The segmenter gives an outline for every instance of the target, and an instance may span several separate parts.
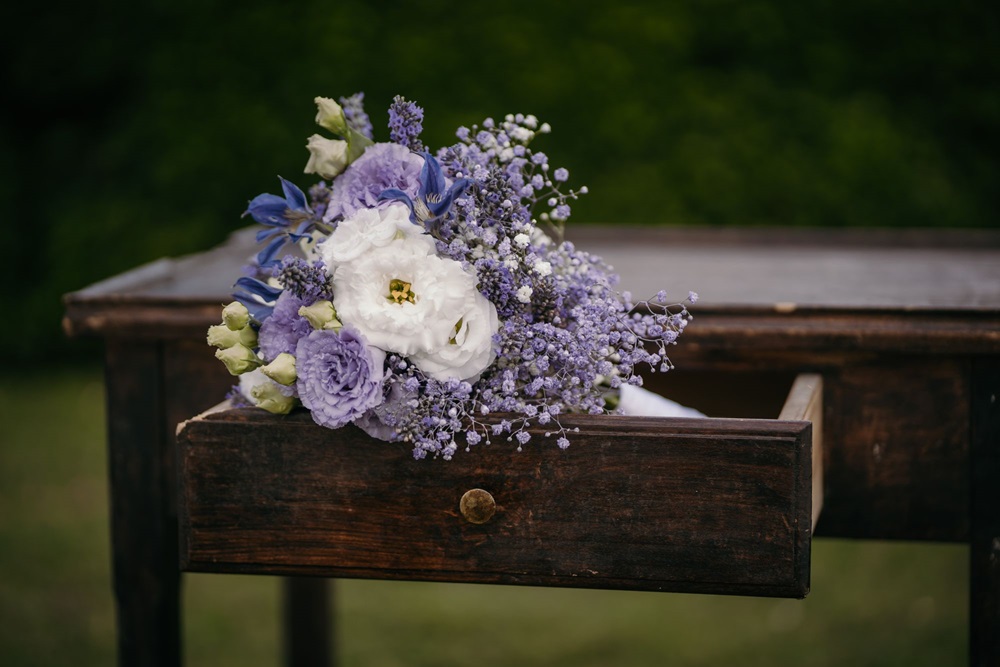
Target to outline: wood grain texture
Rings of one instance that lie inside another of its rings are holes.
[[[811,507],[810,423],[800,421],[575,417],[565,425],[582,429],[563,453],[540,435],[520,454],[507,442],[496,442],[450,462],[414,461],[406,445],[375,442],[351,426],[334,431],[315,426],[306,412],[279,418],[254,410],[228,410],[185,423],[179,434],[183,495],[181,501],[182,565],[191,571],[252,572],[763,595],[801,597],[808,593]],[[480,526],[464,520],[458,508],[462,495],[472,487],[487,490],[496,499],[496,515]]]
[[[177,562],[178,535],[173,490],[173,448],[162,433],[161,347],[154,343],[143,344],[113,338],[108,340],[106,350],[106,374],[113,575],[118,631],[118,665],[177,666],[181,662],[180,577]]]
[[[822,420],[823,408],[823,381],[821,376],[816,374],[801,374],[795,379],[778,419],[807,421],[812,424],[812,467],[811,496],[812,500],[811,527],[814,531],[822,509],[824,484],[823,473],[823,424]]]
[[[571,236],[580,248],[603,255],[621,275],[621,287],[641,298],[666,287],[680,300],[690,288],[701,293],[696,322],[685,335],[685,344],[727,349],[893,350],[899,348],[941,353],[953,353],[957,345],[987,352],[1000,344],[1000,234],[993,232],[947,232],[864,230],[759,230],[644,228],[586,226],[572,228]],[[230,301],[231,285],[254,248],[252,229],[234,233],[227,243],[199,255],[159,261],[66,296],[65,330],[71,335],[200,336],[208,325],[217,323],[219,304]]]
[[[880,361],[824,373],[825,506],[816,534],[839,537],[965,541],[969,534],[969,359],[963,358],[890,357]]]

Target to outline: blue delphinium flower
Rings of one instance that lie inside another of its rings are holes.
[[[276,256],[279,249],[288,241],[296,242],[303,238],[309,238],[309,230],[317,220],[309,206],[304,193],[295,185],[280,176],[284,197],[271,194],[261,194],[249,202],[248,208],[244,215],[249,215],[257,222],[270,228],[259,231],[256,237],[258,243],[269,243],[258,255],[258,263],[263,268],[268,268],[277,264]]]
[[[432,224],[447,214],[456,198],[467,189],[471,182],[468,178],[456,178],[449,187],[445,176],[437,160],[429,153],[423,152],[424,163],[420,175],[420,183],[416,198],[412,198],[409,194],[394,188],[385,189],[379,197],[379,201],[398,201],[407,205],[411,212],[411,220],[415,223],[429,226],[433,232]]]
[[[234,286],[236,290],[232,295],[236,300],[246,306],[252,317],[259,323],[267,319],[273,311],[278,298],[283,290],[251,277],[246,276],[237,280]]]

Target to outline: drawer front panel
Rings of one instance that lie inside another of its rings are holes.
[[[256,410],[229,410],[186,422],[179,432],[182,564],[187,570],[391,578],[788,596],[803,597],[808,590],[811,499],[811,424],[805,421],[575,417],[563,425],[580,429],[565,452],[538,432],[521,453],[505,437],[457,454],[454,461],[413,461],[407,445],[375,442],[353,427],[332,431],[312,424],[307,413],[278,418]],[[473,488],[493,514],[477,524],[461,513],[460,500]]]

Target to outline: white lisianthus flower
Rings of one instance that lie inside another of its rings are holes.
[[[457,322],[453,330],[453,335],[446,345],[427,353],[415,353],[411,358],[418,368],[434,379],[443,380],[453,377],[463,380],[473,380],[492,364],[496,356],[491,339],[500,326],[495,306],[476,289],[471,307]]]
[[[310,152],[310,157],[304,170],[308,174],[316,174],[327,179],[333,179],[345,169],[349,161],[348,156],[348,142],[341,140],[331,140],[315,134],[308,138],[307,148]]]
[[[341,321],[356,328],[369,344],[383,350],[412,358],[417,367],[436,378],[458,377],[465,379],[481,373],[492,361],[492,344],[488,343],[498,326],[495,312],[476,287],[476,276],[466,272],[458,262],[429,253],[426,243],[418,236],[404,236],[338,265],[333,274],[335,308]]]
[[[427,246],[427,254],[433,254],[435,249],[433,238],[426,234],[423,228],[411,222],[409,208],[401,203],[394,203],[384,207],[360,209],[350,217],[340,222],[334,232],[318,248],[319,253],[327,267],[333,268],[342,263],[351,261],[377,247],[383,247],[395,240],[405,237],[419,237],[417,240]]]

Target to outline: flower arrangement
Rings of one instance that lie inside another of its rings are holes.
[[[587,188],[569,189],[567,169],[551,169],[547,156],[529,146],[551,128],[530,115],[512,115],[457,130],[457,142],[431,154],[421,142],[423,109],[397,96],[389,108],[390,142],[375,143],[361,93],[338,101],[317,97],[317,124],[341,138],[309,137],[306,172],[323,178],[307,192],[281,178],[282,195],[262,194],[250,201],[246,214],[265,227],[256,235],[263,248],[236,284],[235,301],[222,310],[223,323],[209,328],[208,341],[232,374],[241,376],[231,399],[282,414],[302,404],[319,425],[335,429],[351,422],[379,440],[409,442],[417,459],[432,455],[450,459],[463,442],[466,449],[501,435],[521,447],[532,438],[528,426],[537,425],[562,448],[569,446],[570,431],[559,419],[567,412],[601,413],[613,411],[619,387],[641,385],[640,367],[663,372],[672,367],[666,353],[692,318],[686,306],[698,297],[692,292],[683,302],[667,304],[665,292],[638,303],[615,289],[617,278],[598,257],[579,250],[562,236],[573,203]]]

